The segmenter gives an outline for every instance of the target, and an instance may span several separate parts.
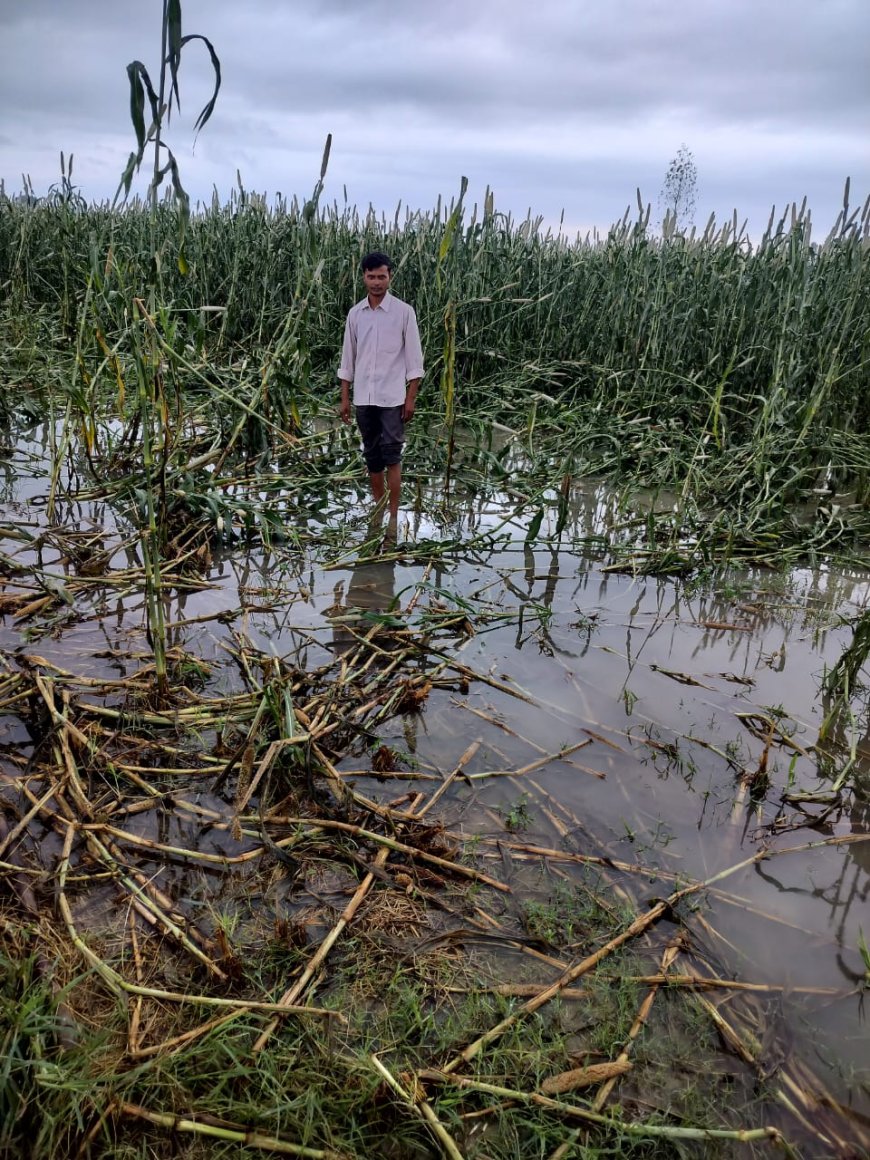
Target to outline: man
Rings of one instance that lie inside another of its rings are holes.
[[[388,256],[380,252],[366,254],[361,263],[367,297],[350,309],[346,322],[339,374],[341,390],[341,419],[349,424],[351,416],[351,383],[353,387],[353,402],[373,498],[379,506],[387,494],[391,529],[395,530],[401,488],[401,462],[405,425],[413,418],[418,389],[424,370],[418,327],[414,308],[389,293],[392,263]]]

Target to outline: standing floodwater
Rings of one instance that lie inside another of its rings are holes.
[[[502,492],[472,494],[439,523],[439,488],[424,492],[392,544],[354,501],[298,519],[294,540],[189,553],[162,576],[170,696],[155,696],[140,550],[118,502],[62,498],[46,517],[49,439],[37,429],[7,458],[3,516],[2,735],[4,881],[9,915],[45,929],[88,974],[60,999],[50,988],[39,934],[18,943],[18,964],[46,989],[46,1013],[56,1012],[83,1046],[108,988],[127,1012],[96,1057],[137,1109],[155,1096],[128,1068],[151,1058],[207,1071],[209,1043],[231,1045],[250,1083],[297,1045],[298,1030],[275,1017],[276,1004],[308,1009],[297,1067],[309,1088],[338,1083],[362,1132],[376,1133],[377,1111],[350,1098],[346,1068],[370,1066],[371,1053],[417,1070],[434,1097],[461,1056],[458,1079],[509,1102],[538,1089],[599,1116],[631,1146],[647,1137],[724,1156],[741,1130],[753,1149],[782,1135],[814,1155],[845,1155],[866,1144],[868,1039],[862,1005],[868,967],[860,947],[870,934],[867,713],[857,695],[849,713],[825,685],[867,605],[868,575],[827,566],[786,571],[744,567],[671,578],[614,570],[613,539],[637,524],[605,486],[571,487],[558,537],[545,521],[529,539],[529,518]],[[520,1132],[565,1141],[568,1129],[541,1104],[518,1126],[500,1111],[485,1148],[471,1118],[452,1125],[472,1157]],[[328,1081],[308,1071],[338,1034],[345,1052]],[[629,1128],[607,1118],[617,1098]]]

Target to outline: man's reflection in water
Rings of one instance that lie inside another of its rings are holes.
[[[368,644],[374,652],[391,652],[398,646],[394,633],[396,626],[392,616],[395,596],[395,559],[388,557],[378,559],[364,558],[353,566],[349,586],[345,594],[339,585],[336,592],[336,603],[330,612],[333,629],[333,649],[338,657],[347,656],[358,647],[365,649]]]
[[[401,769],[417,750],[420,715],[413,709],[416,702],[406,705],[394,696],[408,680],[408,670],[402,666],[409,661],[408,640],[402,631],[405,626],[396,603],[396,562],[391,541],[387,540],[382,545],[383,556],[376,558],[366,555],[354,565],[346,593],[337,585],[335,604],[329,612],[333,632],[332,649],[344,668],[339,681],[347,680],[363,690],[370,712],[366,715],[367,725],[361,728],[360,737],[371,750],[370,757],[379,778],[389,775],[388,771]],[[399,749],[394,748],[398,737],[402,738]],[[380,711],[386,707],[386,717],[380,718]]]

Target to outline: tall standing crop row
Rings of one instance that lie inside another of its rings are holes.
[[[688,384],[713,381],[732,361],[731,383],[764,393],[786,386],[808,402],[820,385],[828,402],[852,396],[849,377],[865,365],[868,322],[868,210],[822,244],[812,243],[806,214],[772,224],[756,247],[726,228],[697,237],[653,238],[643,223],[620,223],[603,239],[568,240],[542,232],[537,221],[516,222],[495,212],[489,199],[482,213],[462,225],[454,242],[450,293],[456,300],[459,363],[471,388],[509,369],[574,362],[637,375],[630,386],[649,404],[700,402],[704,394]],[[223,204],[216,201],[192,215],[185,245],[190,271],[185,277],[167,263],[163,272],[166,298],[194,313],[211,307],[207,339],[230,345],[269,346],[292,303],[309,224],[298,202],[268,204],[241,190]],[[114,211],[57,196],[32,203],[25,197],[0,200],[0,288],[5,299],[57,309],[71,320],[84,291],[70,271],[88,271],[93,247],[111,231],[112,247],[146,278],[151,224],[145,205],[137,201]],[[397,257],[400,283],[434,336],[445,305],[435,274],[451,208],[388,218],[326,205],[313,224],[323,262],[323,294],[309,320],[313,350],[333,353],[343,311],[358,292],[356,261],[369,246],[387,246]],[[176,233],[178,209],[161,203],[156,226],[164,238]],[[844,414],[848,423],[867,423],[866,410],[855,404]]]
[[[155,243],[167,256],[162,268],[161,299],[171,305],[177,342],[215,365],[256,364],[269,376],[269,404],[282,424],[313,386],[319,397],[332,378],[344,313],[359,294],[358,260],[369,247],[386,248],[396,259],[395,289],[417,305],[432,382],[450,383],[441,393],[445,413],[516,407],[516,400],[540,395],[556,399],[567,415],[580,408],[706,436],[720,453],[752,442],[758,468],[788,452],[823,461],[837,447],[870,434],[870,240],[870,206],[844,212],[825,241],[812,242],[809,212],[793,207],[752,246],[735,222],[695,235],[653,236],[642,204],[635,222],[626,216],[604,237],[571,240],[545,231],[535,218],[518,222],[496,210],[488,194],[481,209],[439,203],[431,213],[398,212],[390,218],[332,204],[279,200],[272,204],[243,190],[192,213],[185,232],[185,274],[170,260],[181,209],[167,200],[152,207],[136,200],[116,209],[82,204],[68,185],[51,198],[0,198],[0,293],[8,311],[43,310],[62,320],[67,336],[81,329],[87,281],[100,255],[108,296],[115,267],[129,285],[146,284]]]

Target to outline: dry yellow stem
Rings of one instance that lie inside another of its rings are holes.
[[[596,1085],[619,1077],[632,1069],[633,1065],[628,1059],[621,1059],[569,1070],[549,1078],[542,1083],[540,1089],[545,1095],[558,1095]]]

